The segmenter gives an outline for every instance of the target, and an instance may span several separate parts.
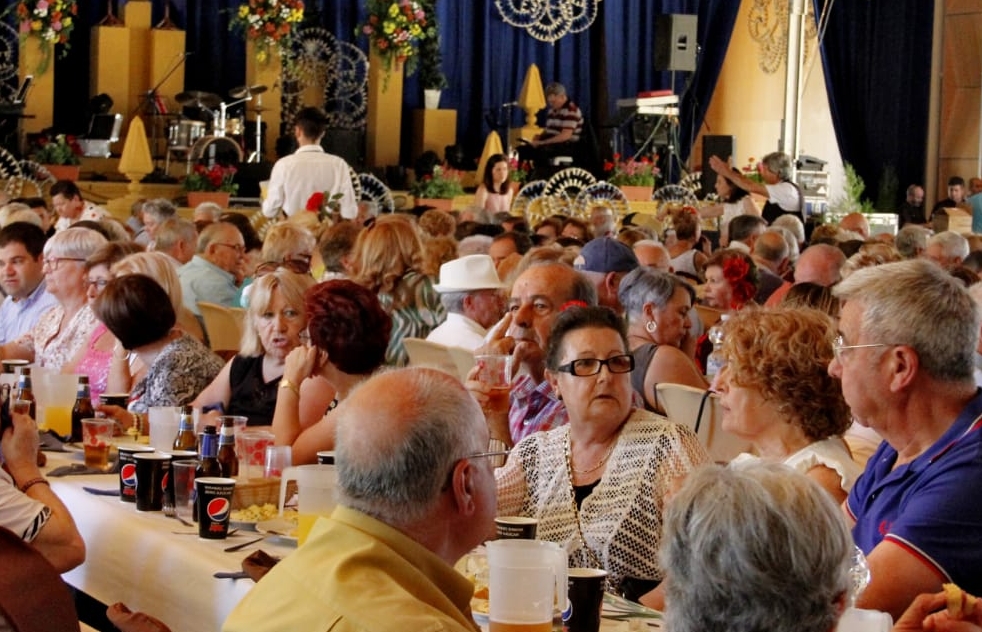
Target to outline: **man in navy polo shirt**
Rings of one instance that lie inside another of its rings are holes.
[[[857,422],[878,432],[883,439],[843,506],[852,522],[854,540],[867,556],[872,580],[856,606],[886,611],[898,618],[918,594],[939,592],[943,582],[954,582],[975,595],[982,591],[982,504],[979,489],[982,476],[982,395],[973,381],[973,355],[979,333],[980,315],[963,285],[931,261],[917,259],[867,268],[854,272],[833,290],[843,303],[834,358],[828,372],[841,380],[844,395]]]

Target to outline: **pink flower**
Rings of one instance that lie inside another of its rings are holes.
[[[368,24],[364,25],[362,30],[364,34],[369,35],[373,32],[373,28],[369,25]]]
[[[30,21],[22,21],[19,26],[19,32],[23,34],[30,32],[31,28]]]
[[[49,4],[46,0],[39,0],[36,6],[37,10],[44,11],[48,8]]]

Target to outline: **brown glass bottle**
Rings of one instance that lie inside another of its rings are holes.
[[[79,442],[83,440],[82,420],[95,417],[95,411],[91,399],[89,380],[88,376],[84,375],[78,376],[77,398],[72,410],[71,425],[71,442]]]
[[[181,412],[180,425],[176,436],[173,445],[174,450],[193,451],[197,451],[197,438],[195,431],[193,417],[193,411],[192,406],[188,405],[182,407]]]
[[[205,426],[205,430],[200,436],[200,448],[198,464],[195,471],[195,480],[206,477],[222,477],[222,468],[217,457],[217,444],[218,438],[215,426]],[[200,509],[197,497],[192,507],[192,520],[197,522],[200,514]]]
[[[236,477],[238,474],[238,460],[235,448],[234,420],[230,417],[225,417],[223,421],[218,446],[217,458],[222,468],[222,475],[226,477]]]
[[[37,420],[36,411],[36,401],[32,391],[31,371],[29,367],[22,367],[20,370],[20,375],[14,400],[22,400],[30,402],[29,415],[31,418]]]

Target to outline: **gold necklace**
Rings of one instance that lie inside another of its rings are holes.
[[[572,464],[571,443],[568,426],[566,430],[565,447],[565,453],[570,495],[577,533],[576,533],[582,546],[592,559],[594,568],[605,568],[596,552],[591,548],[587,542],[582,528],[580,512],[576,502],[575,486],[573,482],[574,472],[580,472],[574,469]],[[597,469],[609,457],[611,450],[608,451],[604,458],[593,470]]]
[[[591,467],[586,469],[576,469],[573,465],[571,447],[571,441],[568,433],[567,432],[566,443],[566,451],[570,469],[575,474],[587,474],[595,471],[607,462],[617,441],[612,441],[611,444],[601,459]]]

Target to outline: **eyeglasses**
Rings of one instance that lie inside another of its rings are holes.
[[[54,271],[58,269],[62,261],[84,262],[85,258],[56,257],[48,257],[43,260],[42,268],[46,266],[51,270]]]
[[[846,350],[860,348],[872,348],[894,346],[889,344],[883,343],[860,344],[854,345],[846,345],[843,337],[840,333],[833,342],[833,352],[836,359],[841,362],[842,358],[842,352]]]
[[[101,292],[108,285],[109,281],[108,279],[87,279],[86,282],[86,287],[94,287]]]
[[[224,246],[233,249],[236,253],[241,255],[245,253],[245,246],[238,244],[232,244],[220,242],[216,242],[215,245]]]
[[[624,354],[611,357],[605,360],[591,358],[587,358],[574,360],[564,365],[557,367],[556,371],[566,372],[579,377],[586,377],[598,374],[603,366],[606,366],[609,372],[613,374],[621,374],[631,372],[634,368],[634,357],[629,354]]]
[[[484,452],[474,453],[461,458],[468,459],[489,458],[494,469],[504,465],[510,450],[506,449],[506,445],[503,441],[496,439],[490,439],[487,451]]]
[[[255,273],[255,277],[258,278],[274,272],[281,268],[285,268],[290,271],[299,274],[310,274],[310,258],[299,257],[297,258],[291,258],[280,261],[270,261],[264,262],[257,267]]]

